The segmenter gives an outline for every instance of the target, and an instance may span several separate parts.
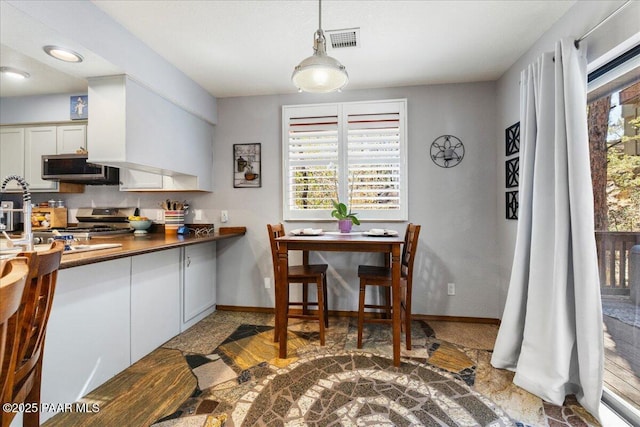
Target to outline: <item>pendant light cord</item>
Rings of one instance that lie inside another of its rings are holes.
[[[321,23],[321,17],[322,19],[321,12],[321,1],[323,0],[319,0],[319,29],[321,29],[322,28]]]

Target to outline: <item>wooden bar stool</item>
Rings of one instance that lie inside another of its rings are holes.
[[[391,268],[378,266],[360,265],[358,269],[358,275],[360,279],[358,316],[358,329],[357,348],[362,348],[363,328],[365,323],[391,323],[392,319],[390,315],[392,310],[391,297],[392,275]],[[402,326],[405,330],[407,351],[411,349],[411,300],[413,267],[418,241],[421,226],[409,223],[406,230],[401,262],[401,306]],[[384,304],[365,304],[365,293],[367,285],[385,287],[385,299]],[[386,318],[373,317],[365,319],[365,309],[384,310]]]
[[[43,352],[44,348],[47,324],[52,305],[57,278],[57,274],[64,248],[64,241],[55,241],[49,250],[40,252],[22,252],[18,256],[28,258],[29,271],[18,314],[19,328],[19,335],[16,354],[14,376],[6,391],[3,401],[14,403],[30,403],[39,408],[40,402],[40,396]],[[24,413],[23,423],[24,427],[34,427],[39,425],[39,411]],[[15,415],[11,412],[2,412],[2,426],[8,426]]]
[[[12,259],[1,263],[0,268],[0,365],[1,370],[0,381],[0,396],[2,404],[8,403],[5,397],[8,393],[6,391],[11,383],[14,375],[18,335],[18,311],[29,272],[28,259],[20,257]]]
[[[328,327],[327,288],[326,282],[327,264],[316,264],[308,265],[305,261],[305,265],[289,266],[286,285],[288,306],[287,313],[287,318],[298,318],[315,320],[319,320],[319,326],[320,344],[325,346],[325,327]],[[276,287],[281,285],[277,282],[280,280],[278,256],[278,245],[275,239],[285,235],[283,224],[267,224],[270,241]],[[296,283],[303,284],[303,300],[300,302],[295,302],[289,301],[289,285]],[[317,287],[317,302],[312,302],[308,301],[308,291],[307,287],[309,283],[315,283]],[[301,314],[288,312],[291,306],[301,306],[302,310]],[[279,326],[276,321],[274,333],[274,341],[277,341]],[[308,311],[308,306],[317,307],[317,314],[313,314]]]

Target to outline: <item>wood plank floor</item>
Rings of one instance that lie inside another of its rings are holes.
[[[624,323],[612,317],[604,316],[604,322],[605,332],[604,336],[605,356],[605,362],[604,385],[640,411],[640,329]]]
[[[132,426],[148,426],[160,418],[175,412],[183,401],[192,395],[197,386],[197,380],[179,350],[159,348],[90,393],[79,401],[83,403],[99,405],[99,412],[69,412],[61,413],[46,421],[43,425],[47,427]]]

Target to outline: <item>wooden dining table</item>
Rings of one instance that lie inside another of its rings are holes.
[[[404,242],[403,236],[372,236],[357,232],[348,233],[330,232],[325,232],[318,235],[289,235],[277,238],[279,271],[281,277],[276,279],[276,299],[275,304],[277,332],[276,340],[279,344],[279,358],[287,358],[288,293],[287,288],[288,257],[289,251],[296,250],[302,251],[306,254],[310,251],[363,252],[390,254],[390,266],[392,270],[392,329],[393,361],[395,366],[400,366],[401,319],[400,312],[401,249]],[[304,262],[308,261],[308,256],[306,255],[302,257]]]

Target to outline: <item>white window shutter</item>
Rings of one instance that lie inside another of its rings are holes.
[[[339,196],[341,202],[349,204],[361,220],[407,220],[406,182],[406,100],[355,103],[283,106],[283,182],[284,202],[283,211],[285,220],[330,220],[331,200]]]

